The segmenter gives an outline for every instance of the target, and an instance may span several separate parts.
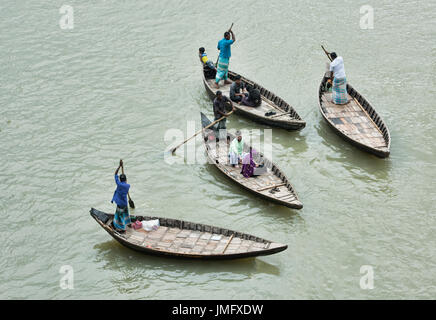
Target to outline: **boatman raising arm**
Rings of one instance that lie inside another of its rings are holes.
[[[118,173],[119,169],[123,167],[123,162],[121,159],[119,165],[115,172],[115,182],[117,186],[112,199],[111,203],[115,202],[117,205],[113,222],[113,225],[118,232],[123,233],[126,231],[126,225],[130,226],[130,222],[131,224],[128,208],[127,196],[130,186],[127,182],[126,174],[121,174],[118,178]]]
[[[217,47],[220,52],[219,57],[216,76],[215,80],[215,84],[216,88],[219,88],[219,81],[224,80],[224,84],[229,84],[232,82],[228,80],[228,74],[229,60],[231,56],[231,51],[230,47],[236,40],[235,35],[231,29],[224,33],[224,38],[219,41]],[[231,34],[232,39],[229,38]]]
[[[330,70],[333,74],[332,75],[333,79],[329,79],[329,82],[332,83],[332,102],[336,104],[344,104],[348,103],[347,91],[346,86],[346,77],[343,58],[340,55],[339,58],[335,52],[331,52],[330,55],[332,61],[330,64]]]

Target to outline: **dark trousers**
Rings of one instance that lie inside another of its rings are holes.
[[[238,103],[242,101],[243,97],[238,95],[239,96],[235,96],[231,97],[231,99],[233,102],[237,102]],[[249,95],[246,93],[244,93],[245,97],[246,97]]]

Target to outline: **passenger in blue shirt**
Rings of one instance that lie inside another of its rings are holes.
[[[219,81],[224,80],[224,84],[231,84],[231,81],[228,80],[228,74],[229,60],[231,56],[231,49],[230,47],[236,40],[235,36],[232,30],[230,30],[224,33],[224,38],[219,41],[217,48],[220,52],[217,68],[217,71],[215,79],[215,84],[216,88],[219,88]],[[230,40],[230,34],[233,37]]]
[[[126,225],[130,225],[131,221],[128,209],[127,195],[131,186],[127,183],[127,179],[125,174],[121,174],[118,178],[118,172],[120,168],[123,168],[123,162],[121,159],[119,165],[115,172],[115,182],[117,186],[112,199],[111,203],[115,202],[117,205],[113,222],[113,225],[118,232],[124,233],[126,229]]]

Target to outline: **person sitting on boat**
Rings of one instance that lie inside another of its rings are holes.
[[[256,107],[260,106],[262,101],[259,89],[254,88],[250,86],[247,86],[248,94],[247,96],[244,96],[239,104],[252,107]]]
[[[348,103],[347,91],[346,82],[346,77],[343,58],[341,56],[337,56],[336,52],[331,52],[330,55],[332,61],[330,64],[330,70],[333,74],[332,75],[332,79],[327,80],[332,86],[332,102],[336,104],[344,104]]]
[[[244,140],[243,142],[241,131],[237,129],[235,136],[236,136],[231,143],[229,149],[229,156],[230,164],[234,167],[239,167],[239,163],[243,162],[242,161],[243,153]]]
[[[214,64],[211,60],[209,60],[204,47],[200,47],[199,50],[199,56],[200,60],[203,64],[205,69],[212,70],[216,70],[216,68]]]
[[[222,92],[218,90],[216,93],[216,96],[213,102],[214,119],[215,121],[223,117],[228,117],[229,115],[226,111],[226,106],[230,105],[234,111],[233,103],[232,105],[232,103],[229,98],[228,98],[222,94]],[[226,130],[226,118],[224,118],[216,124],[213,127],[217,141],[218,143],[220,136],[220,131],[222,130]]]
[[[126,225],[130,225],[131,221],[128,209],[127,195],[131,186],[127,182],[127,178],[125,174],[121,174],[118,178],[118,173],[119,169],[123,167],[123,162],[121,159],[119,165],[115,172],[115,182],[117,186],[112,199],[111,203],[115,202],[117,205],[113,222],[115,229],[121,233],[124,233],[126,229]]]
[[[259,165],[254,162],[253,157],[253,151],[251,145],[249,153],[245,154],[242,160],[242,166],[241,175],[242,173],[244,177],[248,178],[253,176],[254,174],[255,168],[259,167]]]
[[[237,75],[234,82],[231,84],[230,89],[230,99],[233,101],[238,103],[242,101],[243,97],[248,97],[245,86],[241,79],[241,75]]]
[[[228,80],[228,74],[229,60],[231,56],[231,51],[230,47],[236,40],[235,36],[232,30],[230,30],[224,33],[224,38],[218,42],[217,48],[220,52],[217,67],[217,71],[215,80],[215,84],[216,88],[219,88],[219,82],[223,79],[225,84],[231,84],[231,81]],[[229,38],[231,34],[232,39]]]

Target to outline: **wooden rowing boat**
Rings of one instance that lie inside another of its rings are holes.
[[[131,220],[145,221],[159,219],[160,226],[157,230],[153,230],[148,232],[143,229],[134,230],[128,227],[125,233],[118,233],[112,226],[114,215],[91,208],[90,214],[104,230],[108,232],[113,238],[123,245],[130,248],[143,253],[162,256],[167,256],[179,258],[214,259],[218,260],[243,258],[274,254],[286,250],[288,245],[277,243],[247,234],[222,228],[180,220],[157,217],[137,216]]]
[[[305,127],[306,123],[290,105],[281,98],[253,81],[241,76],[242,82],[246,85],[248,84],[255,88],[259,89],[261,95],[262,101],[261,105],[257,107],[250,107],[233,103],[237,113],[247,117],[254,121],[274,127],[278,127],[291,130],[298,130]],[[212,100],[215,98],[217,89],[219,90],[225,95],[229,98],[230,84],[225,85],[221,84],[219,89],[214,86],[215,77],[211,75],[207,75],[203,68],[203,79],[204,85],[209,96]],[[238,74],[229,70],[228,75],[229,79],[233,81]],[[268,113],[272,112],[276,113],[272,115],[264,115]]]
[[[379,157],[384,158],[389,156],[390,152],[390,133],[385,123],[368,101],[351,86],[347,83],[348,103],[343,105],[337,105],[332,102],[332,94],[326,87],[329,76],[328,70],[324,76],[319,88],[319,108],[322,115],[327,122],[334,130],[337,134],[358,147]]]
[[[203,137],[209,161],[214,164],[216,168],[237,184],[260,197],[272,202],[292,208],[300,210],[303,206],[299,199],[297,194],[285,174],[271,161],[264,157],[262,153],[258,152],[253,156],[253,160],[259,164],[263,163],[266,168],[266,172],[258,176],[246,178],[241,174],[241,168],[232,167],[229,163],[228,156],[228,150],[227,141],[221,141],[216,144],[215,132],[210,129],[203,130]],[[201,112],[201,119],[203,128],[211,123],[209,119]],[[244,152],[249,152],[249,147],[246,143],[244,146]],[[227,134],[230,138],[231,142],[235,136],[228,132]]]

